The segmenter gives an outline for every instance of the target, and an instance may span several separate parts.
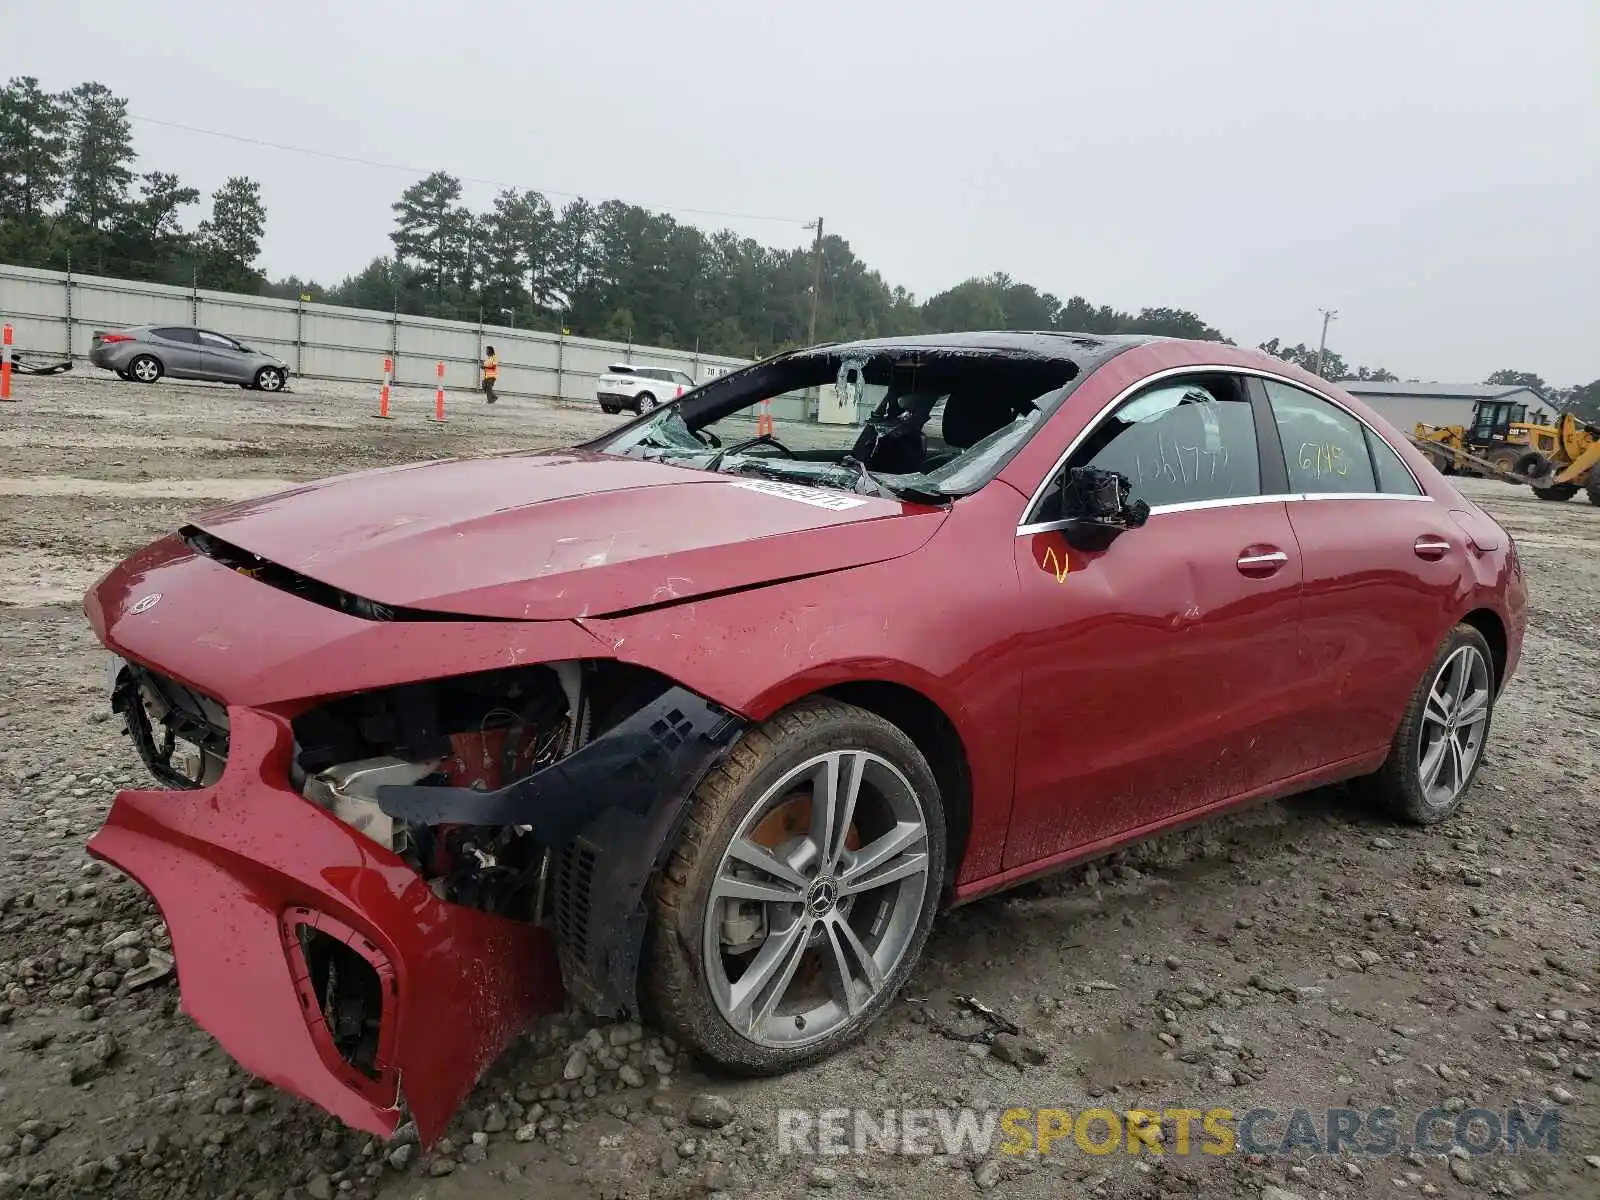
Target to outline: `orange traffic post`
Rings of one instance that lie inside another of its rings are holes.
[[[440,424],[445,423],[445,402],[444,381],[445,365],[443,361],[436,361],[436,378],[435,407],[432,422]]]
[[[384,361],[382,378],[379,391],[379,410],[374,416],[378,419],[389,420],[393,418],[390,413],[391,384],[393,372],[393,357],[385,357]]]
[[[0,342],[0,401],[11,401],[12,363],[14,330],[12,324],[8,323],[3,326],[3,342]]]
[[[774,436],[774,424],[770,408],[770,400],[763,399],[762,408],[757,423],[757,436]]]

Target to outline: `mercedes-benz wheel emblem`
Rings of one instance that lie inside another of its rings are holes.
[[[158,592],[146,595],[133,604],[129,610],[131,614],[136,615],[144,613],[148,611],[161,601],[162,594]]]
[[[811,885],[807,898],[807,905],[814,917],[822,917],[828,914],[836,905],[838,898],[838,887],[831,879],[818,879]]]

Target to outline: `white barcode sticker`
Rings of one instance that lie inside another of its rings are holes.
[[[769,480],[746,479],[730,481],[733,486],[757,492],[789,499],[813,506],[834,511],[843,511],[866,504],[865,498],[832,492],[801,485]]]

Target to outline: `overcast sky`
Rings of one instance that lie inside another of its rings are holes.
[[[571,193],[627,200],[787,246],[808,240],[799,223],[821,213],[868,264],[923,298],[968,276],[1000,270],[1054,293],[1132,309],[1151,304],[1190,308],[1242,344],[1277,337],[1316,344],[1322,306],[1339,310],[1328,342],[1352,364],[1386,365],[1404,377],[1474,382],[1500,366],[1536,371],[1558,385],[1600,377],[1600,10],[1598,0],[1384,0],[1034,1],[708,0],[683,5],[624,0],[420,3],[415,0],[274,0],[273,4],[32,2],[6,6],[4,74],[32,73],[53,90],[94,78],[130,99],[141,169],[172,170],[208,195],[229,174],[259,178],[268,210],[265,268],[332,283],[389,249],[390,204],[412,176],[161,127],[161,121],[545,191],[558,206]],[[469,182],[465,199],[486,208],[496,187]],[[727,221],[687,209],[752,215]]]

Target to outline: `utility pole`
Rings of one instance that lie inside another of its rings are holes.
[[[813,251],[813,279],[807,345],[816,344],[818,310],[820,295],[820,288],[822,265],[823,218],[819,216],[814,224],[807,224],[803,228],[816,230]]]
[[[1322,330],[1316,365],[1316,374],[1321,378],[1323,369],[1326,348],[1327,334],[1330,322],[1338,316],[1337,310],[1319,309],[1323,316]]]

